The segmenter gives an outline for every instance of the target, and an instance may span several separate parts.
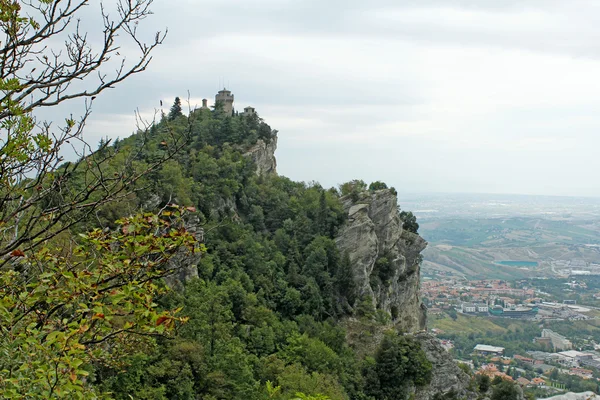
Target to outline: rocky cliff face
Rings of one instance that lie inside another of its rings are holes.
[[[198,270],[197,266],[201,258],[200,252],[191,253],[187,248],[182,247],[174,257],[169,261],[167,269],[171,270],[172,274],[165,277],[165,283],[171,288],[178,290],[183,290],[183,283],[198,277]],[[186,222],[186,228],[196,239],[201,244],[204,240],[204,231],[197,217],[194,217]]]
[[[256,174],[260,176],[270,174],[276,174],[276,159],[274,154],[277,147],[277,136],[273,136],[268,143],[262,139],[259,139],[256,144],[249,148],[244,154],[244,156],[251,158],[256,165]]]
[[[336,239],[338,247],[342,253],[348,253],[352,266],[360,297],[368,296],[372,299],[374,307],[389,312],[398,327],[407,332],[412,332],[424,329],[426,324],[426,314],[419,295],[421,251],[426,248],[427,242],[417,235],[403,229],[398,210],[396,193],[389,189],[363,193],[356,198],[348,196],[342,198],[343,205],[348,214],[348,222]]]
[[[437,339],[423,331],[426,327],[426,312],[419,295],[421,254],[428,243],[418,235],[403,229],[399,213],[396,193],[390,189],[371,192],[365,192],[357,196],[345,196],[341,200],[348,215],[348,221],[335,240],[340,251],[349,255],[360,296],[370,296],[375,307],[388,312],[392,316],[395,327],[404,332],[413,333],[433,366],[431,382],[427,386],[411,388],[412,395],[415,400],[432,400],[438,394],[445,395],[454,393],[457,398],[473,400],[478,395],[469,389],[470,378],[459,368],[450,355],[439,343]],[[371,343],[360,345],[366,355],[374,352],[383,336],[382,331],[376,330],[368,335]],[[359,343],[361,322],[349,318],[345,323],[348,332],[356,338],[348,337],[349,341]]]
[[[544,399],[539,399],[542,400],[595,400],[600,398],[600,396],[595,394],[594,392],[588,391],[589,392],[577,393],[569,392],[565,394],[561,395],[559,395]]]
[[[414,336],[419,342],[428,359],[432,364],[432,379],[429,385],[417,388],[413,388],[415,400],[432,400],[436,394],[445,394],[454,393],[458,399],[472,399],[477,398],[477,394],[473,390],[469,390],[470,377],[463,371],[458,366],[453,360],[451,356],[445,349],[441,347],[437,339],[426,333],[419,333]]]

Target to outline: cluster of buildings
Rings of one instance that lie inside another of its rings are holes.
[[[590,319],[585,314],[589,309],[576,305],[574,300],[566,300],[562,303],[554,303],[545,301],[541,296],[548,296],[532,287],[512,288],[503,280],[484,280],[468,281],[451,278],[440,281],[429,280],[422,283],[421,290],[422,297],[428,306],[429,315],[441,314],[448,310],[453,309],[467,315],[473,315],[542,320],[581,320]]]
[[[549,329],[542,329],[541,337],[534,339],[534,342],[545,345],[552,348],[556,351],[557,350],[569,350],[573,348],[572,342],[565,337]]]
[[[538,304],[539,312],[539,320],[568,320],[570,321],[585,320],[591,318],[586,315],[591,309],[576,305],[574,300],[564,300],[563,303],[547,302],[544,301]]]
[[[437,281],[431,280],[422,282],[421,289],[421,296],[429,303],[429,313],[432,314],[451,308],[455,308],[466,313],[488,313],[491,306],[498,303],[505,304],[516,304],[520,301],[533,298],[535,293],[534,289],[516,289],[512,288],[505,282],[501,280],[485,280],[469,281],[459,280],[455,278],[450,278],[442,281]],[[463,310],[463,303],[468,310]]]
[[[489,312],[489,308],[487,304],[483,303],[476,304],[470,303],[462,303],[460,309],[461,313],[472,314],[486,314]]]
[[[556,273],[558,277],[568,278],[570,277],[581,276],[600,275],[600,264],[588,262],[582,259],[574,259],[572,260],[554,260],[550,261],[551,268]],[[593,245],[587,245],[591,246],[598,247]]]
[[[497,317],[518,318],[532,318],[536,316],[539,310],[537,305],[528,306],[524,305],[517,305],[508,303],[507,306],[497,305],[490,305],[483,303],[478,304],[468,303],[462,303],[460,306],[459,311],[464,314],[479,315],[488,315]]]
[[[424,281],[421,290],[421,294],[428,308],[428,314],[448,313],[454,319],[456,312],[464,315],[529,319],[537,322],[558,321],[573,321],[593,318],[591,306],[581,306],[574,300],[565,300],[561,303],[548,301],[554,297],[534,287],[530,281],[517,281],[514,287],[503,280],[483,280],[469,281],[458,278],[444,278],[437,281],[432,280]],[[575,351],[573,342],[564,336],[549,329],[542,329],[540,336],[534,339],[535,343],[544,345],[544,351],[532,351],[507,357],[504,348],[481,343],[474,347],[469,361],[471,365],[475,364],[477,373],[514,381],[523,387],[542,387],[550,391],[566,388],[564,381],[555,377],[555,373],[566,374],[583,379],[592,379],[599,382],[595,377],[600,369],[600,351]],[[561,288],[567,291],[583,288],[584,283],[571,280]],[[600,292],[596,297],[600,300]],[[446,344],[450,349],[452,344]],[[600,349],[600,345],[595,348]]]
[[[529,319],[534,318],[540,320],[568,320],[573,321],[590,319],[584,313],[589,312],[589,309],[575,305],[567,300],[562,304],[547,302],[531,303],[533,302],[526,302],[519,304],[509,303],[507,298],[502,298],[502,304],[489,305],[485,303],[473,303],[465,302],[460,304],[457,308],[458,311],[464,314],[514,318]]]
[[[575,376],[585,379],[594,379],[594,373],[591,367],[598,369],[600,365],[600,353],[592,352],[582,352],[571,350],[563,351],[556,353],[550,353],[535,351],[528,352],[528,357],[516,354],[512,357],[504,357],[504,348],[482,344],[477,344],[473,350],[474,354],[486,357],[487,361],[477,370],[477,374],[486,375],[492,379],[496,377],[515,382],[524,387],[544,387],[548,385],[549,377],[554,370],[558,370],[558,372]],[[528,372],[522,368],[527,368]]]
[[[600,368],[600,353],[593,351],[582,352],[574,350],[567,350],[554,353],[535,351],[529,351],[528,353],[532,359],[536,360],[536,365],[554,364],[558,366],[572,368],[579,368],[592,367],[598,369]]]
[[[497,357],[490,359],[490,363],[483,364],[480,369],[475,373],[478,375],[486,375],[492,380],[497,377],[499,377],[504,380],[510,381],[514,381],[523,387],[539,387],[546,386],[546,380],[541,377],[535,377],[530,380],[520,376],[516,380],[510,375],[499,369],[498,365],[507,366],[511,364],[511,360]]]
[[[459,298],[469,297],[474,302],[484,302],[489,303],[490,298],[500,298],[506,295],[509,299],[520,298],[529,298],[535,295],[535,289],[521,289],[511,288],[504,280],[476,280],[470,281],[460,280],[456,278],[450,278],[442,280],[430,280],[422,282],[421,291],[424,296],[432,299]]]
[[[233,115],[235,111],[234,106],[234,94],[229,90],[224,88],[215,95],[215,104],[220,103],[222,107],[223,111],[226,115]],[[254,115],[256,112],[255,107],[248,106],[243,109],[242,115]],[[206,99],[202,99],[202,109],[208,109],[208,99],[204,98]]]
[[[503,347],[491,346],[483,344],[477,344],[474,349],[474,353],[485,356],[493,355],[497,356],[501,356],[504,354],[505,348]]]
[[[541,387],[546,386],[546,382],[543,378],[537,377],[533,378],[531,381],[523,377],[519,377],[516,381],[520,386],[525,387]]]
[[[497,366],[493,363],[485,364],[475,373],[481,375],[486,375],[492,380],[497,377],[499,377],[505,380],[513,381],[513,378],[509,375],[499,370]]]
[[[532,318],[536,316],[538,312],[538,308],[536,305],[528,306],[521,304],[516,305],[514,304],[509,304],[508,307],[503,306],[499,305],[492,306],[489,311],[490,315],[498,317],[515,318]]]
[[[434,315],[441,312],[445,309],[453,308],[464,314],[514,318],[534,318],[538,311],[537,305],[531,305],[519,304],[519,302],[530,299],[536,292],[532,289],[514,289],[508,286],[506,282],[499,280],[490,280],[463,282],[451,280],[440,282],[431,281],[424,282],[421,288],[421,292],[424,298],[428,299],[430,306],[429,313]]]
[[[573,350],[568,350],[555,353],[550,353],[535,351],[528,352],[530,357],[525,357],[518,355],[514,355],[513,358],[519,364],[527,364],[532,366],[536,369],[542,370],[543,373],[548,373],[558,368],[560,372],[581,377],[585,379],[591,379],[593,376],[593,370],[588,368],[596,368],[600,367],[600,354],[593,352],[581,352]]]

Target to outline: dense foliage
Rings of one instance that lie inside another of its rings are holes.
[[[491,400],[518,400],[520,396],[517,387],[513,384],[507,381],[503,381],[495,384],[492,388],[492,393]]]
[[[407,396],[407,387],[398,382],[412,382],[416,385],[424,385],[430,381],[432,365],[420,350],[420,345],[413,339],[407,336],[393,334],[385,336],[375,356],[374,362],[367,363],[365,367],[366,384],[365,391],[375,399],[387,400],[402,399]]]
[[[339,321],[342,317],[355,315],[364,318],[366,324],[375,314],[363,312],[365,299],[358,299],[349,259],[337,250],[334,237],[346,220],[337,189],[326,190],[317,184],[296,183],[279,176],[257,176],[252,161],[243,154],[260,140],[269,143],[277,133],[256,115],[225,116],[217,105],[214,110],[199,109],[186,116],[171,112],[145,136],[138,134],[121,141],[104,151],[115,153],[110,168],[118,169],[120,157],[136,152],[137,163],[144,165],[161,156],[168,129],[188,131],[189,143],[186,148],[139,183],[142,189],[122,201],[104,206],[98,214],[99,221],[107,226],[125,210],[159,209],[169,202],[195,208],[198,221],[203,227],[206,252],[197,266],[198,278],[187,282],[183,288],[160,298],[160,304],[167,309],[182,307],[181,314],[190,320],[179,331],[176,340],[159,340],[156,347],[135,356],[125,371],[104,366],[95,369],[93,378],[97,386],[121,399],[128,399],[133,392],[141,399],[256,399],[267,398],[290,399],[305,393],[335,399],[404,398],[410,385],[423,385],[429,381],[431,367],[417,342],[401,335],[388,334],[374,358],[362,360],[346,342],[346,333]],[[342,187],[351,186],[350,192],[367,189],[366,185],[357,181]],[[385,189],[385,184],[377,183],[371,190]],[[143,151],[138,151],[141,140],[146,144]]]
[[[103,6],[98,8],[104,41],[98,52],[76,22],[88,0],[0,1],[2,72],[0,83],[0,341],[0,394],[1,398],[234,399],[368,399],[382,395],[387,399],[403,399],[409,386],[427,384],[432,369],[417,341],[390,331],[373,359],[362,360],[347,343],[341,317],[356,315],[373,327],[370,299],[358,298],[348,255],[340,255],[333,239],[346,218],[337,192],[275,176],[256,176],[253,162],[243,154],[258,142],[271,143],[277,133],[256,115],[225,115],[222,104],[185,115],[179,97],[161,121],[143,126],[132,137],[112,143],[103,139],[95,152],[81,137],[95,96],[148,67],[152,51],[165,37],[159,33],[147,44],[138,35],[138,23],[150,15],[151,0],[116,0],[116,12],[110,15]],[[76,98],[88,99],[81,119],[67,118],[62,126],[56,121],[36,121],[31,113],[41,107],[51,107]],[[139,57],[127,65],[118,50],[123,36],[136,43]],[[60,151],[71,143],[80,159],[64,163]],[[105,62],[121,58],[123,64],[114,71],[105,71]],[[361,180],[351,183],[352,198],[367,187]],[[176,272],[198,277],[178,283],[171,275]],[[376,181],[370,190],[386,189],[385,184]],[[163,277],[180,290],[168,291]]]
[[[153,299],[165,290],[158,285],[159,279],[169,273],[169,262],[177,255],[200,252],[192,235],[176,225],[171,216],[179,213],[170,211],[159,215],[145,215],[119,220],[120,228],[113,232],[95,230],[85,235],[83,242],[72,249],[58,249],[51,244],[43,246],[38,252],[12,256],[11,267],[0,274],[0,313],[1,325],[0,346],[4,355],[0,363],[4,378],[0,380],[0,392],[3,398],[51,398],[58,397],[81,398],[92,361],[120,367],[126,354],[147,344],[153,335],[161,335],[172,329],[176,323],[187,320],[176,315],[180,310],[169,311],[158,308]],[[87,398],[95,398],[91,393]]]
[[[151,53],[163,40],[164,34],[158,33],[147,43],[138,33],[137,24],[149,16],[151,0],[116,0],[116,11],[109,14],[103,5],[95,9],[100,25],[100,35],[88,34],[81,29],[80,14],[90,2],[83,0],[68,1],[50,0],[0,1],[0,201],[0,397],[6,399],[99,398],[100,394],[91,387],[89,378],[93,363],[118,367],[129,356],[153,341],[154,336],[166,336],[186,319],[176,315],[180,310],[160,307],[153,301],[165,290],[160,279],[177,269],[176,257],[196,257],[202,250],[193,233],[186,229],[183,209],[172,205],[164,208],[157,214],[140,214],[112,220],[113,229],[84,231],[82,222],[91,219],[101,206],[132,194],[139,179],[167,160],[179,149],[182,142],[168,136],[169,150],[139,171],[133,159],[122,160],[119,170],[110,176],[105,175],[107,141],[95,155],[82,136],[93,100],[105,90],[144,70],[152,58]],[[33,117],[36,110],[57,105],[76,98],[86,99],[83,113],[78,118],[56,112],[52,122]],[[66,146],[72,147],[80,158],[78,162],[61,165]],[[137,44],[129,53],[127,63],[118,51],[128,38]],[[108,60],[122,66],[105,68]],[[75,228],[81,229],[81,235],[73,235]]]

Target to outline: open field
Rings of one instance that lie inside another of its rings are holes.
[[[531,324],[531,321],[513,321],[505,319],[493,319],[485,317],[458,315],[456,321],[446,315],[429,317],[428,328],[437,328],[449,333],[459,332],[467,334],[471,333],[486,334],[489,332],[496,333],[503,333],[521,326],[524,324]]]

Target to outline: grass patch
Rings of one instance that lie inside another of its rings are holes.
[[[498,325],[488,318],[475,316],[467,316],[459,314],[458,313],[456,321],[447,316],[438,316],[429,318],[428,323],[429,328],[435,328],[440,329],[448,333],[475,333],[486,334],[487,332],[500,333],[505,333],[508,329],[502,326]]]

